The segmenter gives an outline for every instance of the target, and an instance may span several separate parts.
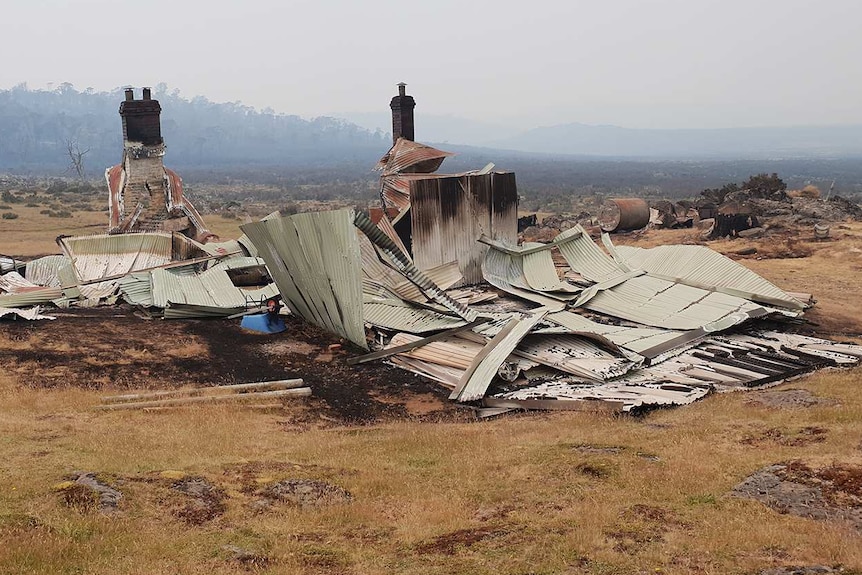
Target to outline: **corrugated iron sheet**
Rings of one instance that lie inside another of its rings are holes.
[[[633,385],[621,383],[607,383],[599,385],[590,385],[583,382],[563,380],[544,383],[512,392],[496,395],[494,399],[521,401],[527,401],[537,399],[550,399],[562,402],[568,400],[610,402],[622,402],[624,412],[645,405],[681,405],[691,403],[710,393],[708,388],[689,386],[678,384],[653,384]]]
[[[529,335],[519,343],[515,352],[518,355],[563,372],[598,381],[609,380],[623,375],[641,363],[613,355],[587,339],[573,335]]]
[[[500,367],[521,341],[545,315],[548,311],[540,309],[535,311],[523,319],[512,319],[509,325],[501,331],[485,346],[480,354],[476,356],[457,386],[450,395],[450,399],[462,402],[475,401],[483,398],[488,387],[493,379],[497,374]]]
[[[257,305],[278,294],[275,284],[256,289],[240,289],[233,284],[225,269],[215,268],[197,275],[177,275],[168,270],[158,269],[150,272],[153,303],[154,307],[169,308],[180,306],[192,306],[206,310],[205,315],[229,315],[252,305]]]
[[[37,291],[44,287],[34,283],[22,276],[17,271],[13,271],[0,276],[0,294],[6,293],[8,294],[23,293]]]
[[[150,307],[154,305],[151,281],[151,277],[149,272],[141,272],[128,275],[118,281],[119,290],[124,300],[132,305],[137,305],[145,307]]]
[[[612,246],[608,237],[606,244],[617,253],[620,263],[634,269],[641,269],[653,276],[700,288],[719,291],[768,305],[798,310],[803,309],[803,304],[767,280],[740,264],[704,246],[686,245],[672,245],[660,246],[648,249],[626,246]]]
[[[30,291],[23,293],[0,295],[0,307],[9,308],[20,308],[49,303],[59,298],[63,295],[60,288],[45,287],[37,290]]]
[[[482,283],[482,262],[489,247],[476,241],[483,236],[513,244],[517,244],[517,205],[518,199],[514,176],[510,174],[491,173],[418,179],[411,183],[411,206],[410,211],[414,262],[421,271],[452,261],[458,261],[465,285]]]
[[[381,158],[375,167],[375,170],[382,170],[384,176],[401,172],[430,173],[437,170],[445,158],[455,154],[436,149],[432,147],[403,138],[399,138],[389,151]]]
[[[382,301],[366,301],[363,305],[363,315],[365,322],[380,328],[416,334],[421,334],[448,329],[466,324],[467,322],[460,318],[456,318],[432,311],[407,305],[400,300],[386,300]]]
[[[39,306],[36,306],[30,309],[17,309],[0,307],[0,319],[14,319],[18,318],[31,321],[36,320],[53,320],[57,318],[41,314]]]
[[[87,281],[115,275],[126,274],[139,270],[167,264],[173,261],[174,239],[170,233],[137,233],[133,234],[101,235],[61,238],[59,241],[63,250],[72,260],[76,277],[81,281]]]
[[[38,285],[49,287],[58,287],[60,284],[58,273],[59,267],[65,264],[70,260],[66,256],[58,255],[50,255],[27,262],[27,266],[25,272],[25,277],[31,282]]]
[[[468,321],[474,321],[477,317],[476,312],[459,303],[451,298],[412,263],[384,233],[375,226],[367,216],[361,213],[356,213],[354,223],[376,247],[380,248],[380,253],[384,255],[390,260],[390,264],[421,290],[425,296]]]
[[[263,258],[285,301],[291,312],[315,324],[340,335],[367,350],[362,312],[361,255],[353,223],[354,214],[350,209],[328,212],[305,213],[283,218],[273,218],[241,227]]]

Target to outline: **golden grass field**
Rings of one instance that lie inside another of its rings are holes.
[[[579,413],[533,413],[477,422],[457,418],[439,422],[404,419],[359,426],[326,423],[299,427],[285,424],[299,404],[264,412],[228,406],[199,407],[160,412],[95,412],[101,392],[59,386],[49,389],[21,385],[22,373],[13,365],[0,372],[0,574],[228,574],[250,572],[288,574],[505,574],[754,573],[781,566],[818,564],[862,571],[862,534],[844,522],[806,519],[778,513],[759,503],[727,495],[734,485],[762,466],[796,459],[817,467],[837,463],[862,466],[862,369],[820,372],[782,385],[835,401],[808,408],[779,409],[752,402],[758,391],[714,395],[688,407],[655,411],[642,417]],[[850,224],[834,241],[810,245],[811,256],[797,259],[743,259],[744,263],[790,291],[812,291],[820,302],[811,315],[825,331],[850,338],[862,333],[860,270],[862,266],[862,225]],[[34,208],[16,220],[0,220],[0,252],[23,256],[55,253],[53,235],[97,232],[105,216],[98,212],[77,214],[67,220],[47,220]],[[254,505],[261,487],[283,479],[317,479],[349,490],[351,501],[302,508],[280,503],[261,509]],[[124,493],[117,514],[104,516],[85,506],[69,506],[55,486],[76,470],[94,472]],[[191,523],[183,519],[184,496],[170,486],[183,476],[203,477],[223,493],[224,512],[209,520]],[[40,322],[23,338],[0,335],[0,348],[11,350],[37,346],[52,330],[51,322]],[[641,245],[695,240],[692,231],[672,231],[619,239]],[[753,244],[768,254],[775,247],[768,240],[715,242],[711,246],[728,253]],[[233,557],[226,545],[238,546],[266,559],[244,562]],[[240,222],[208,218],[226,239]],[[804,429],[823,429],[814,437]]]

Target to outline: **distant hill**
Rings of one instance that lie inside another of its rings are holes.
[[[574,123],[533,129],[514,136],[498,139],[486,145],[490,147],[540,153],[603,157],[658,159],[699,159],[714,158],[730,159],[784,157],[837,157],[862,156],[862,126],[790,127],[768,128],[698,129],[659,130],[655,129],[631,129],[612,126],[599,126]]]
[[[166,164],[173,167],[220,168],[235,166],[282,166],[301,165],[307,167],[352,163],[371,166],[391,143],[388,134],[370,131],[343,120],[325,117],[308,120],[295,116],[257,110],[237,103],[214,103],[201,96],[188,100],[161,84],[154,89],[153,97],[159,100],[162,108],[162,133],[167,146]],[[108,166],[118,163],[122,156],[122,130],[118,107],[124,96],[121,88],[108,92],[77,91],[68,83],[54,90],[30,90],[23,86],[0,91],[0,169],[23,171],[63,171],[70,163],[65,144],[68,140],[76,141],[81,150],[90,149],[84,158],[88,175],[98,175]]]

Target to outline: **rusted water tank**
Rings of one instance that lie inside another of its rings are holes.
[[[648,203],[642,198],[624,198],[622,199],[609,199],[603,205],[599,217],[601,229],[606,232],[629,231],[644,228],[650,221],[650,211]]]

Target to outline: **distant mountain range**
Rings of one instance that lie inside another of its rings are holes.
[[[370,167],[391,145],[389,107],[372,114],[345,114],[347,119],[324,117],[311,119],[255,109],[238,103],[214,103],[201,96],[188,100],[161,84],[153,90],[162,107],[162,132],[168,148],[165,164],[184,170],[225,174],[246,173],[266,167],[304,170],[310,179],[331,178],[334,169],[348,178],[370,177]],[[578,159],[748,159],[862,157],[862,126],[663,130],[570,124],[522,130],[512,126],[476,121],[450,116],[424,115],[417,108],[416,131],[417,140],[463,154],[461,158],[447,162],[447,170],[484,157],[530,160],[540,155]],[[84,160],[89,176],[99,176],[107,166],[120,162],[122,154],[121,122],[117,110],[124,93],[120,88],[110,92],[78,91],[67,83],[54,90],[30,90],[23,86],[0,91],[0,170],[62,174],[71,163],[65,145],[71,140],[87,153]]]
[[[708,158],[745,159],[780,157],[819,157],[862,156],[862,126],[778,127],[716,129],[630,129],[613,126],[596,126],[574,123],[570,124],[536,128],[516,135],[487,142],[490,147],[551,154],[565,154],[587,156],[669,159],[704,159]]]
[[[755,159],[783,157],[802,158],[862,156],[862,125],[835,126],[763,127],[718,129],[632,129],[609,125],[594,125],[572,123],[522,130],[512,126],[478,121],[453,116],[425,115],[417,107],[416,122],[416,138],[421,141],[532,153],[607,158],[672,159]],[[368,129],[386,131],[391,129],[391,119],[385,111],[378,113],[343,113],[337,115]]]

